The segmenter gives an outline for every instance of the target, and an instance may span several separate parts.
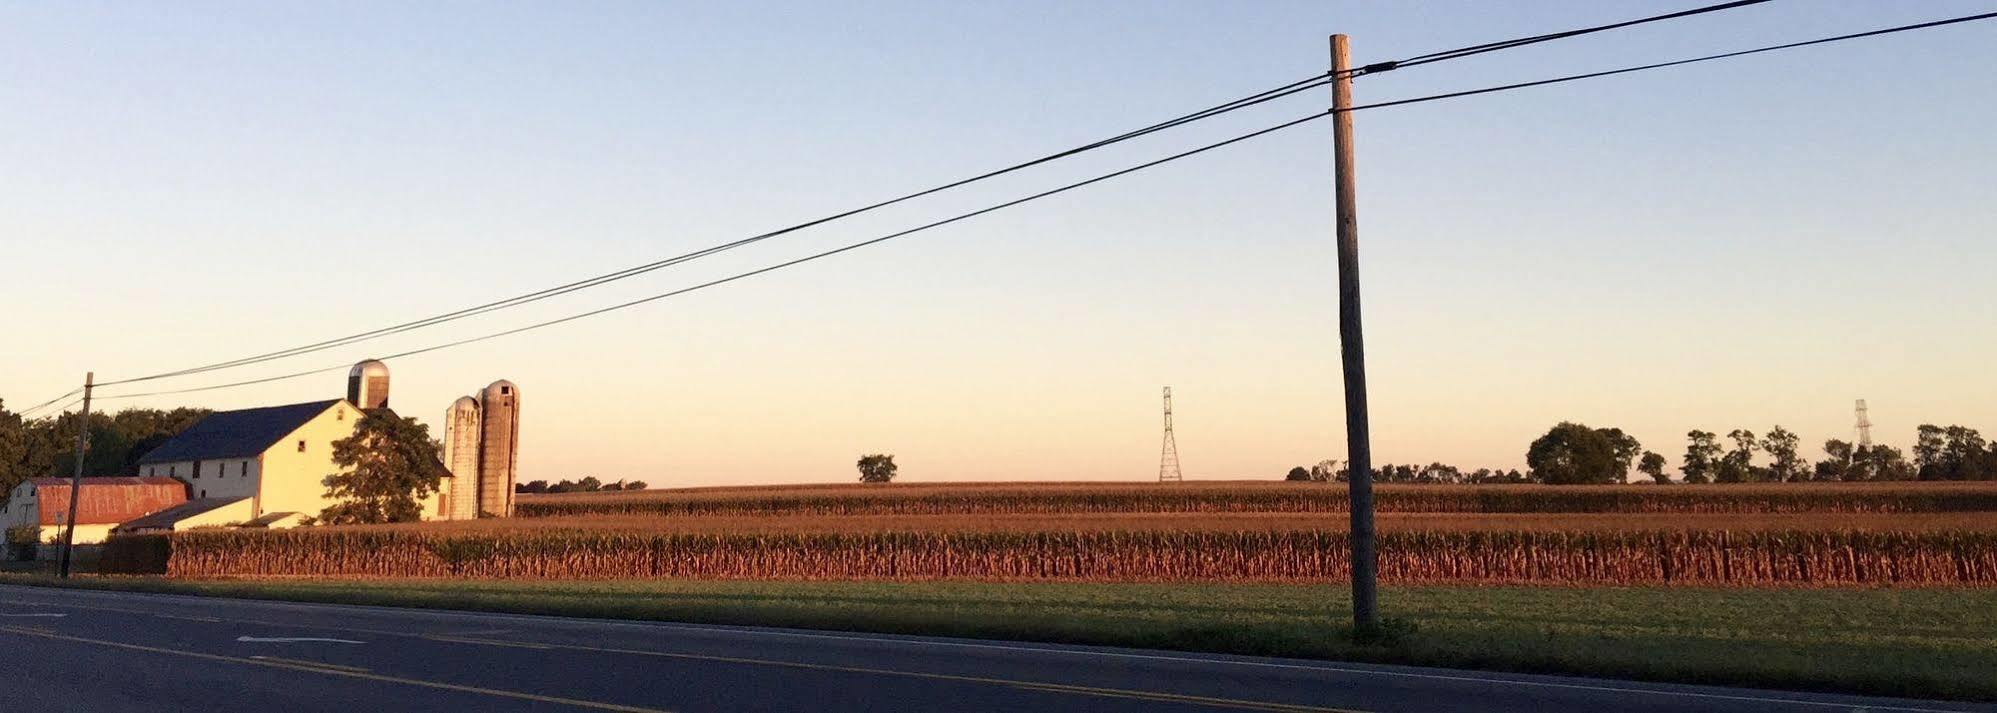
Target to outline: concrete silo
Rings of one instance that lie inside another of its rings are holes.
[[[482,414],[481,443],[479,454],[479,512],[505,517],[513,515],[514,488],[516,472],[519,411],[520,403],[518,388],[508,380],[498,380],[486,387],[482,394],[480,406]]]
[[[383,362],[370,359],[355,364],[349,373],[346,399],[364,410],[387,408],[389,404],[389,369]]]
[[[474,397],[461,397],[448,408],[444,422],[444,462],[452,476],[445,509],[447,520],[475,519],[479,513],[480,476],[479,469],[482,428],[480,404]]]

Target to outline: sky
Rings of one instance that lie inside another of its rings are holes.
[[[1698,2],[1578,2],[388,3],[0,3],[0,275],[11,298],[0,346],[0,398],[17,410],[74,388],[88,369],[105,381],[258,354],[484,303],[760,233],[1116,134],[1325,71],[1328,34],[1346,32],[1361,63],[1687,8]],[[1868,398],[1878,440],[1905,447],[1923,421],[1997,429],[1997,240],[1997,131],[1997,22],[1982,22],[1734,60],[1354,114],[1374,461],[1522,468],[1528,442],[1562,419],[1622,428],[1677,464],[1687,430],[1790,428],[1807,446],[1852,435],[1852,400]],[[904,480],[1151,480],[1158,472],[1161,386],[1174,388],[1179,451],[1188,479],[1262,478],[1345,453],[1338,355],[1329,122],[1316,122],[1184,161],[824,260],[574,323],[390,362],[395,409],[436,425],[452,400],[504,377],[522,389],[521,480],[595,477],[664,486],[847,481],[861,453],[895,453]],[[143,386],[183,388],[329,367],[652,295],[925,223],[1324,110],[1329,91],[1314,92],[593,290],[341,349]],[[1389,100],[1766,45],[1987,11],[1987,2],[1779,2],[1364,77],[1353,88],[1359,102]],[[251,408],[341,396],[344,371],[233,389],[101,402],[97,406]]]

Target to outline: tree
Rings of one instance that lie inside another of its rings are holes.
[[[1819,481],[1848,481],[1863,480],[1863,472],[1854,461],[1855,452],[1851,443],[1837,439],[1829,439],[1822,445],[1827,458],[1816,463],[1814,469],[1815,479]]]
[[[1722,483],[1735,483],[1748,482],[1758,479],[1752,462],[1753,456],[1758,448],[1758,441],[1753,433],[1744,429],[1736,429],[1729,432],[1728,437],[1735,445],[1734,449],[1729,451],[1720,459],[1714,481]]]
[[[547,481],[543,480],[535,480],[516,485],[516,492],[538,494],[549,492],[549,485]]]
[[[1301,466],[1291,468],[1286,475],[1285,480],[1288,481],[1307,482],[1312,479],[1310,471]]]
[[[1562,421],[1528,446],[1527,463],[1535,480],[1550,484],[1582,484],[1623,482],[1626,471],[1621,466],[1620,455],[1625,448],[1623,435],[1617,429],[1594,429],[1581,424]]]
[[[1878,444],[1871,446],[1860,446],[1855,450],[1854,459],[1858,466],[1874,480],[1887,481],[1902,481],[1914,479],[1916,474],[1913,466],[1907,462],[1900,449]]]
[[[1771,462],[1768,472],[1769,479],[1780,482],[1791,482],[1803,480],[1805,476],[1804,463],[1798,454],[1799,436],[1776,424],[1760,442],[1761,449],[1769,455]]]
[[[648,487],[646,483],[642,481],[634,481],[636,480],[625,483],[624,490],[629,491],[644,490]]]
[[[1664,471],[1666,464],[1665,457],[1652,451],[1643,451],[1637,470],[1650,477],[1658,484],[1668,484],[1672,481]]]
[[[603,489],[603,484],[599,479],[593,476],[586,476],[576,483],[580,492],[596,492]]]
[[[1639,454],[1643,452],[1640,444],[1635,438],[1624,433],[1620,428],[1602,429],[1603,436],[1608,439],[1612,446],[1617,466],[1615,482],[1624,481]]]
[[[860,473],[860,481],[866,483],[889,483],[896,476],[898,468],[894,462],[892,455],[880,454],[870,454],[860,458],[857,463],[857,467]]]
[[[341,501],[323,510],[318,521],[328,524],[350,524],[417,521],[422,515],[420,500],[437,491],[443,472],[438,445],[429,437],[428,428],[413,418],[399,417],[385,410],[367,412],[355,425],[353,436],[333,442],[333,461],[343,470],[326,476],[326,496]]]
[[[1684,476],[1683,481],[1689,484],[1700,484],[1712,482],[1717,474],[1717,465],[1723,449],[1718,445],[1716,434],[1700,430],[1694,430],[1687,433],[1688,447],[1680,469]]]
[[[1923,424],[1917,427],[1917,440],[1913,448],[1913,465],[1919,480],[1938,480],[1943,467],[1942,454],[1945,444],[1943,428],[1930,424]]]
[[[1329,459],[1320,461],[1311,467],[1309,473],[1311,480],[1315,482],[1330,482],[1334,480],[1344,481],[1341,474],[1345,472],[1340,465],[1340,461]]]

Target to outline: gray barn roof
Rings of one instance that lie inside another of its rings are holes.
[[[185,431],[144,456],[138,464],[253,457],[262,453],[279,440],[344,399],[335,399],[305,403],[212,413]]]

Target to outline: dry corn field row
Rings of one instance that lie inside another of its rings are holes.
[[[855,485],[776,488],[722,488],[594,494],[524,495],[517,502],[522,517],[613,515],[811,516],[1277,512],[1282,513],[1335,513],[1347,510],[1346,488],[1336,483],[1208,482],[1173,484],[942,484],[867,486]],[[1997,512],[1997,483],[1869,483],[1669,486],[1383,485],[1376,487],[1377,511],[1384,513],[1682,513],[1743,514],[1828,513],[1839,514]]]
[[[164,572],[172,576],[468,577],[546,579],[689,578],[693,579],[1122,581],[1157,582],[1331,581],[1348,574],[1346,537],[1339,531],[1240,532],[842,533],[755,535],[712,535],[560,530],[459,533],[406,530],[301,529],[275,532],[215,531],[117,537],[107,546],[102,565],[110,572]],[[1379,539],[1381,576],[1386,583],[1443,583],[1754,586],[1997,586],[1997,532],[1489,532],[1385,532]]]
[[[1223,513],[1108,513],[1074,514],[1048,513],[961,515],[596,515],[490,519],[350,527],[337,529],[480,533],[576,530],[673,534],[755,534],[928,532],[1103,532],[1136,531],[1206,532],[1291,531],[1344,528],[1346,513],[1291,513],[1227,512]],[[1997,512],[1844,514],[1763,514],[1747,517],[1732,514],[1676,513],[1601,514],[1591,513],[1381,513],[1375,520],[1380,531],[1485,531],[1564,532],[1725,530],[1730,531],[1997,531]]]

